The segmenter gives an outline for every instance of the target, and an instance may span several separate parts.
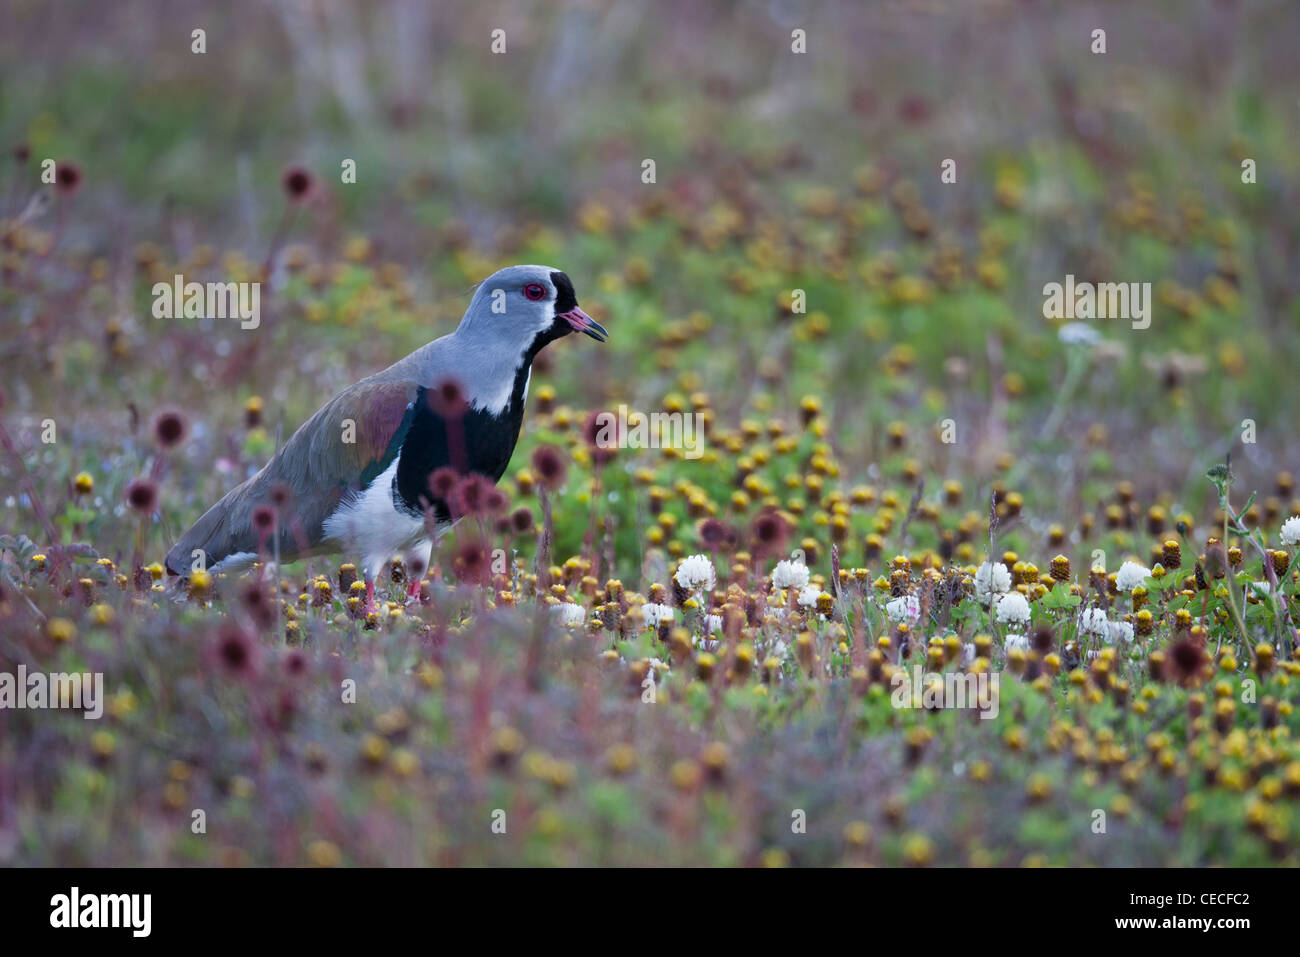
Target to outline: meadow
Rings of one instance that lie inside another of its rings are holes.
[[[391,4],[69,5],[76,18],[18,1],[0,48],[0,672],[103,673],[103,716],[9,706],[0,712],[0,863],[28,865],[1292,866],[1300,862],[1300,491],[1300,378],[1300,157],[1296,152],[1299,13],[1287,4],[829,4]],[[537,359],[520,443],[496,497],[471,506],[425,568],[388,567],[377,613],[366,614],[354,555],[171,582],[160,563],[176,537],[337,391],[455,327],[476,282],[508,263],[545,263],[566,271],[610,342],[559,341]],[[1046,284],[1149,282],[1151,323],[1044,316]],[[155,284],[260,282],[260,321],[157,315]],[[623,406],[635,416],[677,412],[702,426],[699,450],[600,442],[595,417]],[[990,688],[983,696],[954,707],[952,688]]]

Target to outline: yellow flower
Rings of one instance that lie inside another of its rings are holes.
[[[63,643],[70,641],[76,637],[77,629],[71,621],[61,618],[53,618],[47,624],[47,635],[56,642]]]
[[[138,700],[130,689],[123,689],[110,699],[108,706],[108,711],[111,716],[119,719],[128,715],[134,711],[138,704]]]
[[[94,733],[91,738],[91,747],[93,752],[98,756],[105,759],[114,753],[116,745],[115,738],[110,732],[101,730]]]
[[[393,752],[390,763],[394,773],[401,777],[409,777],[417,773],[421,766],[418,758],[409,748],[398,748]]]
[[[902,852],[905,863],[914,866],[925,866],[932,862],[935,852],[935,845],[926,835],[914,832],[905,836],[902,845]]]
[[[307,846],[307,856],[314,867],[330,868],[338,866],[342,860],[342,853],[336,845],[326,840],[314,840]]]

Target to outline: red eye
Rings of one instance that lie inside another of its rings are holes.
[[[540,301],[545,297],[546,291],[543,285],[535,283],[530,283],[523,286],[523,291],[526,298],[532,301]]]

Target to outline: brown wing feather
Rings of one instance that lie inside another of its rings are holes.
[[[235,553],[274,553],[274,541],[261,540],[252,525],[253,512],[260,505],[272,505],[272,490],[282,486],[289,498],[279,535],[282,562],[324,551],[323,523],[346,492],[359,488],[389,456],[395,454],[394,439],[401,428],[408,405],[415,399],[420,384],[386,370],[341,392],[309,418],[259,472],[238,486],[207,511],[168,553],[165,564],[171,574],[189,574],[195,549],[204,550],[206,568]]]

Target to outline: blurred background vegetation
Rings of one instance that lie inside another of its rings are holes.
[[[84,178],[74,197],[36,223],[59,234],[59,250],[99,263],[101,280],[73,302],[4,297],[4,378],[24,409],[63,403],[53,379],[83,415],[123,416],[125,402],[203,404],[232,384],[265,393],[290,428],[332,391],[452,327],[474,282],[505,261],[538,260],[565,268],[616,335],[609,350],[554,349],[562,399],[586,405],[618,399],[649,409],[688,376],[741,415],[756,398],[754,371],[779,384],[771,401],[790,414],[801,395],[832,384],[828,412],[850,461],[869,462],[899,408],[972,426],[957,447],[963,467],[987,472],[998,453],[1027,456],[1063,377],[1062,348],[1041,313],[1043,284],[1075,277],[1154,283],[1158,299],[1150,331],[1098,324],[1111,343],[1071,400],[1057,452],[1097,421],[1121,435],[1132,468],[1178,469],[1192,454],[1226,451],[1246,416],[1260,423],[1260,443],[1237,453],[1267,474],[1293,453],[1297,309],[1297,42],[1300,10],[1285,2],[1085,3],[668,3],[183,2],[53,3],[12,0],[1,45],[0,134],[31,157],[8,174],[9,213],[37,190],[40,158],[78,164]],[[213,279],[254,273],[272,249],[287,250],[331,270],[314,291],[289,286],[263,331],[160,328],[147,314],[149,265],[212,262]],[[100,387],[102,330],[116,322],[142,354],[94,403],[77,386]],[[310,204],[288,216],[278,181],[290,164],[310,169],[318,184]],[[781,303],[793,287],[807,289],[810,315],[785,323]],[[939,163],[957,160],[958,184],[940,184]],[[1256,160],[1258,184],[1241,184],[1240,161]],[[808,53],[790,53],[793,28],[807,30]],[[356,185],[339,182],[343,159],[357,161]],[[657,161],[657,184],[641,183],[642,159]],[[1105,55],[1090,52],[1094,28],[1107,30]],[[191,31],[206,30],[207,53],[191,53]],[[490,53],[491,31],[505,30],[506,54]]]

